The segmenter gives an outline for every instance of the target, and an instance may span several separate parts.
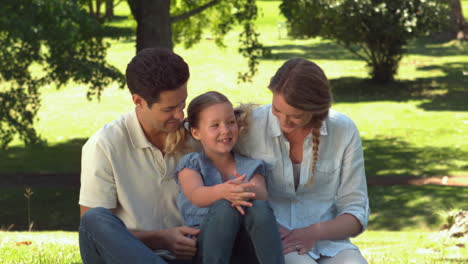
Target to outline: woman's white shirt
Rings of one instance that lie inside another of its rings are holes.
[[[355,216],[362,225],[362,231],[366,229],[370,212],[368,199],[362,147],[359,133],[353,121],[343,114],[330,110],[329,117],[322,123],[316,170],[312,176],[313,147],[312,134],[307,135],[304,142],[299,185],[296,191],[294,184],[293,165],[289,157],[290,146],[288,141],[282,133],[278,120],[272,113],[270,104],[254,109],[250,126],[246,133],[240,137],[236,147],[237,151],[252,158],[265,160],[269,172],[266,176],[270,204],[273,209],[279,224],[289,229],[303,228],[312,224],[326,221],[346,213]],[[347,239],[341,240],[320,240],[308,254],[315,259],[321,256],[334,256],[344,249],[358,249]],[[307,184],[311,176],[314,182],[310,185]]]

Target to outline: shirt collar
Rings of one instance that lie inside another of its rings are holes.
[[[279,122],[279,120],[273,115],[272,110],[272,105],[270,105],[269,110],[268,118],[270,121],[269,123],[268,121],[269,130],[272,137],[277,137],[283,134],[282,133]],[[326,136],[328,133],[327,122],[328,118],[322,122],[322,125],[320,131],[320,135]]]
[[[127,114],[125,118],[125,122],[130,139],[134,148],[147,148],[152,146],[152,144],[148,141],[140,124],[137,117],[136,110],[134,110]]]

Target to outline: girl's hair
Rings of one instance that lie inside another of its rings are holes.
[[[189,128],[189,132],[191,127],[198,128],[200,120],[200,113],[205,109],[213,105],[223,103],[227,103],[231,104],[227,97],[220,93],[215,91],[210,91],[196,97],[192,100],[188,106],[187,111],[187,117],[186,121],[188,122]]]
[[[295,58],[287,61],[280,67],[272,78],[268,87],[273,93],[281,94],[289,105],[302,110],[307,111],[312,113],[312,117],[311,121],[313,140],[313,156],[312,175],[308,182],[308,186],[312,184],[317,164],[320,130],[322,123],[327,117],[333,99],[328,79],[322,69],[316,64],[310,61],[300,58]]]
[[[198,128],[200,120],[200,113],[205,109],[213,105],[221,103],[227,103],[231,104],[227,97],[220,93],[215,91],[209,91],[194,98],[189,104],[187,110],[187,117],[184,123],[178,131],[169,134],[166,139],[165,152],[168,153],[173,153],[177,151],[181,151],[184,152],[185,142],[188,134],[190,134],[190,127]],[[239,129],[239,132],[242,133],[248,125],[251,110],[254,105],[241,105],[234,110],[234,112]]]

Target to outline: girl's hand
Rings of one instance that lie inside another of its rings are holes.
[[[307,227],[290,230],[280,227],[280,231],[283,247],[283,251],[284,255],[288,254],[295,251],[298,251],[298,254],[302,255],[311,250],[315,245],[318,240],[318,234],[314,230],[314,225],[310,225],[312,226]]]
[[[216,185],[221,197],[231,202],[233,206],[237,208],[242,215],[243,211],[241,206],[246,206],[250,207],[253,205],[247,201],[255,197],[255,193],[249,191],[249,188],[255,187],[254,183],[245,182],[246,175],[241,176],[234,179],[230,180],[218,185]]]

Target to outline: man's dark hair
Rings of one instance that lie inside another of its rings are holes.
[[[127,66],[126,73],[126,79],[128,87],[131,93],[140,95],[147,103],[149,108],[150,106],[158,101],[161,92],[165,91],[176,90],[189,80],[189,69],[187,64],[181,57],[170,50],[161,48],[148,48],[140,51],[130,62]]]

